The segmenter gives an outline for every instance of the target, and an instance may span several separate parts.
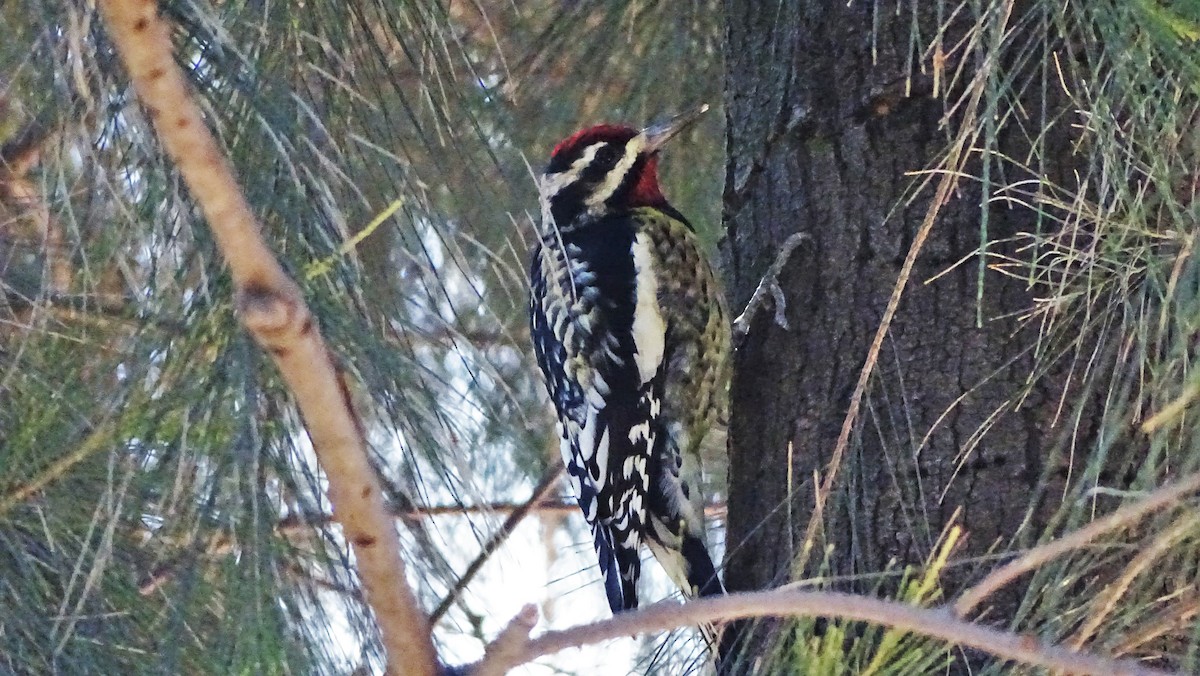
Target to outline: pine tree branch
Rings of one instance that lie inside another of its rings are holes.
[[[947,606],[929,609],[892,601],[841,593],[787,590],[772,590],[698,599],[684,603],[664,602],[616,615],[610,619],[528,638],[533,626],[526,606],[488,648],[483,660],[466,670],[472,676],[500,676],[515,667],[564,649],[597,643],[604,640],[714,622],[759,617],[801,616],[837,618],[867,622],[943,640],[950,644],[974,648],[1007,660],[1069,674],[1089,674],[1099,676],[1165,676],[1168,672],[1152,669],[1130,660],[1110,659],[1049,644],[1032,636],[1003,631],[958,619]]]
[[[236,303],[242,323],[272,357],[294,395],[318,459],[329,480],[329,497],[354,553],[368,601],[374,612],[392,671],[431,676],[438,667],[428,624],[406,579],[396,529],[384,501],[380,484],[368,459],[362,425],[353,410],[349,394],[296,283],[286,273],[261,235],[261,230],[224,155],[212,136],[179,68],[175,64],[168,26],[158,16],[155,0],[101,0],[100,5],[108,32],[166,151],[179,170],[209,224],[234,281]]]
[[[544,514],[578,514],[579,508],[575,502],[547,498],[544,491],[535,489],[535,494],[524,503],[501,502],[478,505],[437,505],[425,507],[417,506],[406,509],[392,507],[390,513],[397,519],[414,521],[433,517],[505,512],[513,513],[488,541],[496,543],[491,552],[510,534],[521,518],[531,513]],[[319,513],[289,516],[276,523],[274,534],[286,537],[319,529],[335,521],[333,515]],[[139,586],[139,593],[144,596],[152,594],[173,578],[182,559],[176,556],[155,567]],[[228,555],[235,550],[236,541],[228,536],[221,536],[206,546],[202,554],[206,559]],[[727,512],[724,502],[706,505],[704,512],[706,516],[722,516]],[[140,542],[156,537],[148,531],[139,529],[135,538]],[[463,587],[470,579],[465,573],[455,587]],[[474,574],[483,563],[468,566],[468,573]],[[445,611],[431,616],[431,623],[435,623]],[[6,502],[0,498],[0,515],[5,511]],[[481,553],[476,561],[486,562],[488,555]],[[186,546],[184,542],[168,543],[178,547]]]

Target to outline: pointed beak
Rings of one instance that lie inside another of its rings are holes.
[[[704,104],[693,110],[680,114],[667,121],[652,125],[642,130],[642,134],[646,139],[645,152],[652,153],[659,151],[664,144],[697,121],[709,108],[709,104]]]

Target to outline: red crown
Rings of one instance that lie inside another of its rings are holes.
[[[552,153],[552,157],[557,155],[561,152],[569,150],[578,146],[585,146],[597,141],[614,140],[626,140],[636,134],[636,131],[629,127],[621,125],[601,124],[581,130],[557,144]]]

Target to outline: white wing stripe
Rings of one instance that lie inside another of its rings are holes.
[[[649,382],[657,373],[663,360],[665,345],[665,323],[658,302],[658,285],[654,266],[653,243],[645,233],[639,233],[633,243],[631,249],[634,261],[636,285],[636,303],[632,325],[632,331],[636,352],[635,358],[642,384]]]

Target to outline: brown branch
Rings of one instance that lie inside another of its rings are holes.
[[[385,504],[381,487],[367,456],[361,424],[351,406],[348,393],[296,283],[285,272],[272,253],[230,167],[190,95],[183,73],[175,64],[168,26],[158,18],[155,0],[102,0],[100,6],[111,38],[168,155],[174,161],[209,224],[230,269],[241,320],[251,334],[269,352],[294,395],[318,459],[329,480],[329,498],[343,526],[394,672],[431,676],[437,665],[428,623],[407,583],[396,530]]]
[[[1070,534],[1031,549],[1019,558],[991,572],[980,582],[960,595],[953,605],[956,616],[964,617],[971,613],[983,600],[1021,575],[1032,571],[1050,561],[1069,552],[1084,546],[1106,533],[1135,523],[1151,513],[1175,505],[1190,494],[1200,490],[1200,472],[1187,476],[1173,484],[1161,487],[1149,495],[1089,524]]]
[[[391,508],[390,513],[397,519],[412,521],[441,516],[460,516],[469,514],[515,512],[561,515],[577,513],[579,509],[577,503],[543,498],[535,503],[532,499],[523,503],[489,503],[478,505],[439,505],[406,509]],[[288,536],[323,527],[335,521],[334,516],[327,514],[291,515],[279,521],[274,530],[277,535]],[[144,596],[152,594],[173,577],[180,560],[176,557],[155,567],[146,577],[139,587],[139,593]],[[222,536],[209,544],[202,554],[206,557],[213,558],[232,553],[236,543],[232,537]],[[725,503],[716,503],[705,506],[705,516],[723,516],[727,509]],[[138,529],[137,541],[144,542],[154,537],[149,531]],[[0,500],[0,514],[4,511],[4,502]]]
[[[535,502],[533,498],[523,503],[489,503],[478,505],[439,505],[404,509],[392,508],[389,512],[397,519],[411,521],[440,516],[458,516],[481,513],[519,512],[557,515],[578,513],[579,508],[576,503],[543,498]],[[295,514],[280,520],[276,525],[274,531],[277,535],[288,536],[301,533],[333,523],[335,519],[331,514]],[[152,594],[173,577],[180,560],[177,556],[155,567],[146,577],[139,587],[139,593],[144,596]],[[203,552],[204,557],[213,558],[226,555],[234,551],[236,543],[232,537],[222,536],[209,544]],[[705,516],[723,516],[727,510],[725,503],[716,503],[705,506]],[[149,531],[138,529],[137,541],[144,542],[154,537]],[[0,500],[0,515],[4,510],[4,502]],[[503,528],[496,533],[504,532]]]
[[[559,465],[554,468],[547,470],[535,488],[530,499],[519,508],[513,511],[483,546],[480,553],[467,568],[459,580],[430,615],[430,622],[435,625],[456,601],[474,577],[490,557],[511,534],[519,523],[532,511],[535,505],[543,500],[555,486],[565,470]]]
[[[574,514],[580,510],[576,501],[545,497],[549,490],[542,490],[543,482],[547,479],[543,478],[534,489],[534,495],[527,501],[518,503],[510,502],[496,502],[468,505],[447,505],[417,506],[407,509],[393,509],[392,513],[396,518],[411,521],[440,516],[457,516],[475,514],[530,512],[541,514]],[[330,519],[330,515],[318,515],[316,519],[308,517],[289,517],[280,521],[280,528],[307,526],[318,526]],[[704,515],[720,517],[728,511],[724,502],[708,504],[704,508]],[[554,478],[561,476],[561,471],[554,471]],[[549,488],[555,487],[552,479]]]
[[[164,318],[139,311],[136,299],[128,296],[100,292],[79,294],[45,293],[32,298],[6,289],[3,301],[17,311],[36,310],[49,314],[62,325],[71,322],[87,323],[97,326],[115,326],[131,328],[151,327],[175,335],[183,335],[188,327],[180,320]]]
[[[85,321],[103,325],[107,323],[121,322],[140,327],[150,327],[175,335],[184,335],[188,330],[187,324],[179,319],[165,318],[140,310],[137,299],[131,295],[100,292],[86,293],[68,293],[48,292],[32,298],[9,290],[4,290],[4,302],[19,310],[37,309],[50,313],[62,322],[73,321]],[[451,327],[429,331],[412,330],[404,333],[404,339],[411,344],[442,346],[457,340],[464,341],[477,348],[512,345],[518,344],[503,333],[491,331],[457,331]],[[0,243],[5,243],[5,238],[0,235]]]
[[[1044,642],[1033,636],[1007,632],[958,619],[947,607],[927,609],[898,602],[833,592],[772,590],[698,599],[684,603],[664,602],[619,614],[613,618],[560,631],[547,632],[536,638],[528,638],[526,607],[488,649],[483,660],[469,669],[470,676],[500,676],[515,667],[564,649],[591,644],[610,639],[708,623],[756,617],[779,616],[829,617],[867,622],[943,640],[954,645],[973,647],[1003,659],[1070,674],[1093,674],[1099,676],[1163,676],[1168,673],[1146,667],[1134,661],[1110,659],[1087,653],[1075,652]]]

